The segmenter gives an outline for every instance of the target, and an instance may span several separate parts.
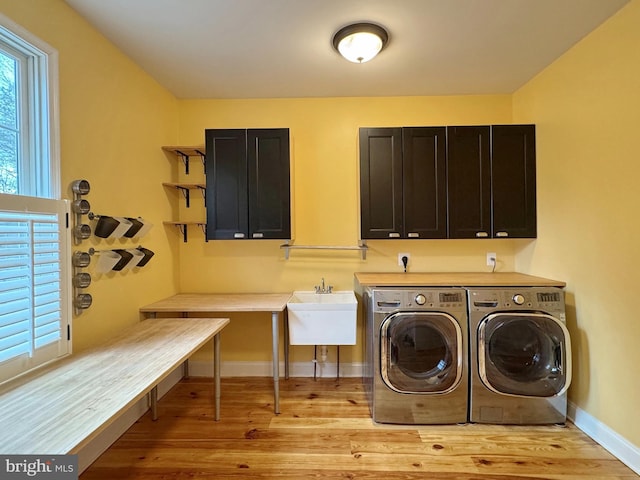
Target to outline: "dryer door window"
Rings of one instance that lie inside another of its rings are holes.
[[[463,356],[462,331],[455,318],[447,314],[436,312],[399,312],[386,317],[381,326],[381,374],[386,385],[393,390],[403,393],[445,393],[454,389],[460,381],[462,374]]]
[[[496,313],[486,317],[478,326],[478,364],[480,377],[487,388],[498,393],[539,397],[551,397],[564,393],[570,384],[570,344],[568,331],[562,322],[549,315],[534,313]]]

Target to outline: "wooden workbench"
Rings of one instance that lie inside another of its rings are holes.
[[[195,319],[191,322],[173,318],[142,321],[100,346],[68,357],[4,385],[0,393],[0,453],[5,454],[63,454],[76,453],[132,406],[146,395],[151,392],[151,407],[155,418],[156,386],[192,354],[214,338],[215,419],[219,417],[220,386],[219,379],[219,333],[230,320],[215,318]]]
[[[274,393],[274,413],[280,413],[279,402],[279,319],[286,311],[287,303],[292,293],[210,294],[181,293],[142,307],[139,311],[148,316],[154,316],[158,313],[176,313],[187,316],[191,313],[256,312],[270,312],[272,320],[272,349]],[[285,377],[288,378],[288,328],[286,319],[284,319],[285,349]]]

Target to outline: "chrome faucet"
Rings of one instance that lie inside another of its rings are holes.
[[[318,294],[328,294],[332,293],[333,286],[330,285],[325,288],[325,281],[324,276],[321,280],[321,286],[315,286],[315,293]]]

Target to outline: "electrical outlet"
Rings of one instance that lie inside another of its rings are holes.
[[[497,256],[495,252],[491,252],[490,254],[489,251],[486,255],[486,265],[489,266],[493,267],[496,264],[497,260]]]
[[[407,265],[409,265],[410,261],[411,254],[409,253],[398,253],[398,266],[405,268],[403,263],[402,258],[406,256],[407,258]]]

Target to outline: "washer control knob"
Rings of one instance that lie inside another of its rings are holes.
[[[517,294],[512,297],[513,302],[518,305],[522,305],[523,304],[525,300],[524,296],[520,294]]]
[[[424,305],[426,302],[426,297],[422,294],[418,294],[417,296],[416,294],[415,300],[414,298],[416,304],[419,305]]]

